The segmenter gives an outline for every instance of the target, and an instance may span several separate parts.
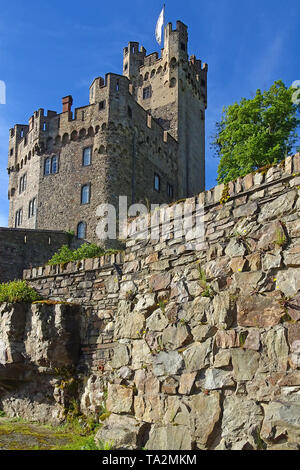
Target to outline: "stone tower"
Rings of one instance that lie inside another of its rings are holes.
[[[123,74],[128,77],[134,87],[134,95],[138,103],[145,109],[177,140],[179,145],[178,160],[179,197],[188,197],[205,190],[205,112],[207,105],[207,79],[208,65],[203,63],[194,56],[188,57],[188,37],[187,26],[178,20],[174,31],[170,22],[165,28],[164,35],[164,47],[159,58],[157,52],[146,56],[146,50],[135,42],[130,42],[128,47],[124,49]]]
[[[123,75],[109,73],[95,79],[90,87],[88,105],[72,110],[73,100],[71,95],[62,98],[62,112],[38,110],[34,112],[28,124],[14,126],[10,131],[8,167],[9,179],[8,195],[10,202],[9,227],[74,231],[81,238],[95,242],[99,241],[96,230],[99,220],[97,209],[100,204],[108,203],[118,207],[119,196],[127,196],[129,205],[134,203],[155,204],[167,203],[196,194],[204,190],[205,176],[204,118],[206,106],[207,66],[193,56],[189,59],[187,51],[188,45],[187,27],[178,21],[175,31],[169,23],[165,29],[165,46],[159,59],[157,52],[146,56],[146,50],[135,42],[130,42],[124,53]]]

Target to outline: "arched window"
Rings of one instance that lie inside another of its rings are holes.
[[[51,172],[51,159],[50,157],[45,160],[44,173],[45,175],[49,175]]]
[[[81,189],[81,204],[89,204],[90,200],[90,184],[85,184],[87,185],[83,185]]]
[[[15,227],[17,227],[21,226],[22,223],[23,211],[24,210],[20,209],[16,212],[15,217]]]
[[[54,174],[58,172],[58,158],[57,156],[53,156],[51,160],[51,173]]]
[[[29,203],[28,218],[30,218],[36,215],[36,198],[32,199]]]
[[[86,237],[86,223],[84,222],[80,222],[77,227],[77,238],[80,239],[85,239]]]

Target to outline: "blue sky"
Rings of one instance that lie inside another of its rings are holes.
[[[82,2],[71,0],[54,0],[50,2],[15,0],[11,2],[1,2],[0,25],[0,80],[5,81],[7,89],[7,105],[0,105],[0,226],[6,226],[8,210],[6,169],[7,165],[8,131],[15,123],[26,123],[34,110],[41,108],[61,111],[61,97],[72,93],[75,107],[87,104],[89,85],[96,76],[103,76],[108,72],[122,73],[122,51],[129,41],[139,41],[150,53],[159,49],[154,36],[155,25],[164,0],[139,0],[104,2],[89,0]],[[178,18],[189,26],[189,55],[194,54],[209,65],[208,86],[208,108],[206,118],[206,138],[207,142],[206,163],[206,189],[215,185],[218,161],[209,147],[216,121],[220,119],[222,108],[242,98],[253,96],[257,88],[266,89],[277,79],[281,79],[289,86],[295,80],[300,80],[299,59],[300,29],[300,15],[299,0],[211,0],[207,1],[191,0],[166,0],[166,21],[175,23]]]

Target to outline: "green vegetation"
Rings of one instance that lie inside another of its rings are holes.
[[[202,297],[213,298],[215,294],[215,293],[211,286],[207,281],[205,272],[202,270],[200,266],[198,266],[199,275],[199,279],[201,287],[203,288],[203,292],[201,294]]]
[[[5,412],[2,410],[0,410],[0,417],[5,417]]]
[[[246,175],[267,165],[271,166],[278,163],[291,153],[298,137],[296,129],[300,122],[297,113],[297,105],[293,104],[292,99],[294,89],[286,87],[283,82],[279,80],[272,85],[269,90],[262,92],[258,89],[253,99],[242,99],[239,103],[235,103],[223,109],[221,121],[217,123],[217,129],[213,142],[213,146],[220,161],[218,172],[218,183],[226,183]]]
[[[54,265],[59,264],[63,265],[71,261],[79,261],[84,259],[93,258],[99,257],[104,255],[115,254],[119,252],[118,250],[106,250],[94,244],[83,243],[78,249],[72,250],[67,245],[63,245],[58,252],[54,254],[52,258],[48,261],[48,265]]]
[[[240,348],[241,347],[243,348],[245,344],[246,340],[248,336],[248,332],[241,332],[239,335]]]
[[[0,303],[6,303],[4,302],[13,303],[32,303],[36,301],[41,300],[41,296],[31,287],[27,283],[26,281],[11,281],[13,282],[4,283],[0,284]]]
[[[257,446],[257,450],[265,450],[267,449],[267,445],[263,440],[261,437],[260,432],[257,428],[255,435],[254,436],[255,442]]]
[[[277,229],[276,232],[276,237],[275,244],[281,247],[285,246],[287,243],[287,237],[285,235],[281,230]]]
[[[169,300],[168,298],[162,298],[158,299],[158,301],[157,306],[161,309],[162,313],[165,313],[167,304],[168,304]]]
[[[92,426],[92,419],[89,427],[87,424],[88,419],[79,419],[67,422],[65,425],[59,426],[42,425],[26,422],[20,418],[16,419],[10,419],[2,418],[0,428],[0,448],[4,447],[7,450],[111,450],[113,443],[100,443],[97,446],[94,439],[96,433],[101,425],[94,423]]]

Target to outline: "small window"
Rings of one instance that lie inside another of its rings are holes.
[[[173,198],[174,194],[174,190],[172,185],[168,183],[167,186],[167,192],[169,197],[172,198]]]
[[[46,158],[44,165],[44,175],[47,175],[54,174],[58,173],[58,157],[56,156]]]
[[[25,191],[27,183],[27,175],[25,174],[20,178],[19,183],[19,194],[20,194]]]
[[[99,109],[100,111],[104,109],[105,109],[105,101],[101,101],[99,104]]]
[[[32,199],[29,203],[28,218],[34,217],[36,213],[36,198]]]
[[[160,190],[160,176],[157,174],[155,174],[154,177],[154,189],[159,192]]]
[[[116,91],[118,92],[120,89],[119,79],[116,83]]]
[[[91,164],[91,147],[88,147],[83,150],[83,166],[90,166]]]
[[[22,222],[22,209],[20,209],[16,212],[15,217],[15,227],[17,227],[21,226]]]
[[[10,156],[14,156],[13,155],[14,150],[12,148],[10,151]]]
[[[42,130],[45,132],[47,129],[47,125],[44,121]]]
[[[132,110],[130,106],[128,106],[128,114],[129,118],[132,118]]]
[[[151,96],[151,88],[150,86],[143,89],[143,99],[149,99]]]
[[[52,174],[56,174],[58,171],[58,158],[57,156],[53,156],[51,160],[51,172]]]
[[[128,68],[128,64],[126,61],[124,68],[125,72]]]
[[[85,239],[86,237],[86,223],[82,222],[80,222],[77,227],[77,238],[80,239]]]
[[[51,158],[47,158],[45,161],[44,172],[45,175],[49,175],[51,172]]]
[[[181,49],[184,51],[186,51],[186,47],[185,43],[181,42]]]
[[[90,203],[90,184],[85,184],[87,185],[83,185],[81,189],[81,204],[85,205]]]

